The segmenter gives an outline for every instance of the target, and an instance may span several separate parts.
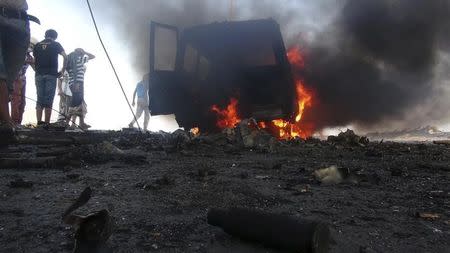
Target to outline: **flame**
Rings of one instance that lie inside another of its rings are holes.
[[[290,122],[282,119],[276,119],[271,122],[277,131],[280,139],[306,138],[312,135],[313,131],[313,127],[310,125],[306,125],[302,123],[303,116],[305,111],[312,106],[313,100],[313,94],[311,91],[307,90],[302,80],[298,75],[299,70],[303,69],[305,65],[304,58],[301,51],[299,47],[294,47],[288,50],[287,56],[290,63],[293,69],[296,86],[297,107],[297,114],[294,122]]]
[[[218,119],[216,125],[221,129],[230,128],[234,128],[241,120],[238,115],[238,109],[237,111],[238,104],[238,100],[235,98],[231,98],[229,103],[225,109],[220,109],[217,105],[213,105],[211,109],[211,111],[215,112],[217,116]]]
[[[295,46],[295,47],[290,48],[287,53],[287,56],[289,61],[291,65],[297,69],[303,69],[305,65],[305,63],[304,58],[299,46]]]
[[[293,76],[295,81],[297,113],[291,122],[283,119],[276,119],[269,122],[257,122],[257,128],[264,129],[274,134],[280,139],[288,139],[301,138],[305,139],[313,134],[314,129],[313,125],[302,122],[304,114],[307,109],[311,108],[314,100],[314,96],[312,91],[306,88],[302,79],[298,74],[305,66],[305,61],[302,53],[300,47],[293,47],[287,51],[287,56],[292,68]],[[221,129],[232,128],[236,127],[241,121],[238,114],[238,99],[234,98],[231,98],[229,103],[225,109],[222,109],[216,105],[211,106],[211,111],[217,114],[217,121],[216,125]]]
[[[190,133],[191,133],[195,136],[199,136],[200,134],[200,129],[197,127],[193,127],[195,128],[190,129]]]
[[[298,80],[296,85],[297,99],[298,109],[298,113],[295,119],[295,122],[298,123],[301,121],[306,107],[311,107],[312,105],[312,96],[311,92],[308,92],[301,81],[299,80]]]
[[[266,123],[264,122],[258,122],[258,127],[261,129],[266,129],[267,127]]]

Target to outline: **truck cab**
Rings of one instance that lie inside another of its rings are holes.
[[[283,40],[278,23],[271,19],[259,20],[224,22],[219,22],[187,28],[182,31],[173,26],[152,22],[150,30],[150,86],[149,91],[150,103],[149,107],[153,115],[163,115],[174,114],[179,125],[187,129],[197,127],[204,131],[210,131],[217,130],[215,114],[210,110],[214,104],[225,108],[232,97],[238,100],[238,113],[241,118],[253,118],[259,121],[266,121],[274,119],[291,119],[296,112],[296,98],[295,85]]]

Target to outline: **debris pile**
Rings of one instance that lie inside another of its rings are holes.
[[[346,132],[342,132],[337,136],[329,136],[327,140],[330,142],[342,145],[349,146],[361,146],[363,147],[369,144],[369,142],[370,142],[368,138],[364,136],[359,136],[355,134],[353,130],[347,129],[347,131]]]
[[[379,184],[381,179],[379,175],[375,173],[369,173],[371,174],[364,173],[360,171],[354,171],[347,168],[338,167],[334,165],[329,167],[316,170],[313,173],[316,180],[325,185],[341,184],[342,183],[358,184],[362,182],[367,182],[375,184]]]

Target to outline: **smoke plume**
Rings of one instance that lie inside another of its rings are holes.
[[[306,81],[315,88],[319,99],[318,104],[309,115],[313,121],[319,123],[319,127],[344,125],[351,123],[366,127],[388,120],[407,119],[412,111],[430,99],[435,99],[437,87],[441,81],[436,75],[435,68],[439,62],[439,56],[448,50],[448,28],[450,17],[448,1],[402,0],[393,1],[385,0],[376,1],[368,0],[349,0],[343,6],[334,26],[321,33],[320,38],[308,46],[309,67],[306,71]],[[415,124],[423,124],[424,116],[417,115]]]
[[[305,120],[313,122],[318,128],[340,126],[351,124],[367,128],[391,122],[413,122],[417,125],[428,123],[423,121],[438,121],[443,117],[448,117],[447,108],[441,107],[448,105],[448,89],[442,84],[448,84],[450,42],[450,3],[446,0],[343,0],[293,1],[276,1],[262,0],[234,1],[233,11],[229,11],[231,1],[201,0],[156,0],[152,1],[140,0],[127,1],[117,0],[97,0],[93,7],[106,9],[101,17],[111,19],[120,38],[124,38],[132,51],[137,72],[144,73],[148,68],[148,33],[150,20],[182,27],[231,19],[240,20],[271,17],[279,22],[287,47],[299,44],[304,50],[306,57],[306,68],[302,74],[307,85],[315,91],[316,102],[311,111],[306,112]],[[411,115],[419,110],[422,114]]]

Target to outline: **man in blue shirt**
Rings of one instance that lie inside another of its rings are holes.
[[[133,100],[132,105],[134,106],[136,105],[135,101],[137,95],[137,98],[136,119],[133,119],[129,125],[130,128],[132,128],[136,122],[142,115],[143,112],[144,114],[144,126],[143,130],[147,132],[150,117],[149,104],[148,89],[149,91],[149,78],[148,74],[144,76],[142,81],[138,83],[133,94]]]

